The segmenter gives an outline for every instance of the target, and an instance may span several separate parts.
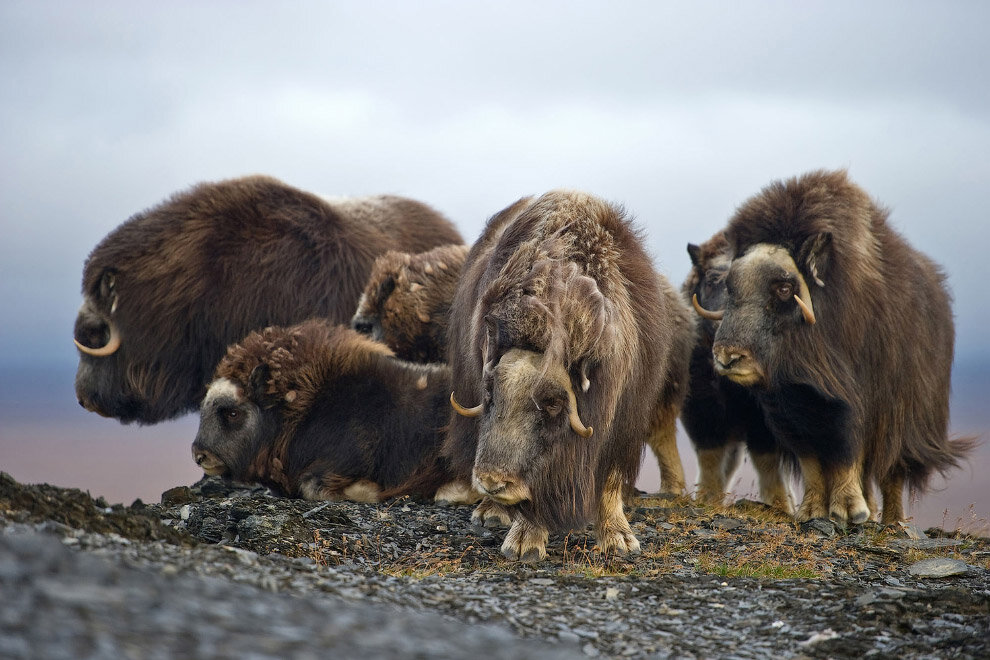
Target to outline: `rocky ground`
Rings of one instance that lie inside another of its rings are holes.
[[[744,501],[727,508],[700,507],[688,499],[638,498],[629,517],[645,552],[634,559],[601,556],[586,533],[550,537],[548,560],[533,564],[508,563],[499,553],[503,531],[471,525],[470,509],[403,500],[382,504],[318,503],[276,498],[264,489],[209,479],[164,493],[161,504],[110,505],[76,490],[18,483],[0,474],[0,658],[245,657],[490,658],[624,657],[723,658],[809,657],[990,658],[990,540],[931,529],[923,532],[909,525],[891,529],[872,524],[841,530],[825,519],[797,525],[757,504]]]

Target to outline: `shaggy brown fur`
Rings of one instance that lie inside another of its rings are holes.
[[[352,328],[386,344],[402,359],[418,362],[444,362],[446,357],[448,319],[450,307],[464,261],[470,248],[464,245],[446,245],[418,254],[390,251],[377,258],[359,302],[357,311],[351,323]]]
[[[875,203],[841,171],[818,171],[770,185],[742,205],[726,228],[730,247],[737,260],[758,243],[784,246],[807,283],[817,323],[784,322],[783,311],[769,320],[739,309],[731,294],[715,340],[715,347],[747,345],[766,375],[765,387],[755,388],[777,438],[802,458],[813,455],[822,465],[826,482],[832,465],[849,465],[861,459],[864,484],[876,479],[884,496],[883,521],[902,519],[901,488],[905,480],[913,492],[924,489],[933,471],[944,472],[957,465],[974,441],[947,439],[949,393],[954,337],[951,303],[940,268],[911,246],[887,224],[888,211]],[[756,340],[750,330],[765,322],[776,329]],[[745,283],[736,280],[736,260],[729,275],[729,292]],[[813,420],[818,416],[835,429],[824,431]],[[787,307],[788,318],[801,319],[797,308]]]
[[[375,257],[390,249],[421,251],[443,244],[463,242],[451,223],[427,206],[413,200],[388,196],[328,201],[261,175],[212,183],[202,183],[130,218],[99,243],[85,263],[82,287],[85,302],[76,322],[75,337],[83,346],[98,347],[106,344],[112,324],[123,338],[120,349],[108,357],[95,357],[81,353],[76,382],[77,396],[84,407],[125,422],[155,423],[193,409],[202,397],[212,370],[228,345],[243,338],[250,330],[322,316],[341,323],[351,318]]]
[[[506,544],[526,536],[539,540],[540,530],[570,528],[596,516],[602,547],[623,546],[613,537],[616,505],[621,518],[621,484],[635,482],[643,444],[656,424],[672,426],[686,386],[688,356],[693,339],[693,317],[672,287],[654,271],[639,234],[621,210],[584,193],[555,191],[532,201],[524,199],[493,217],[469,255],[452,307],[450,357],[456,395],[465,406],[485,405],[479,418],[451,417],[450,454],[459,474],[477,473],[486,456],[504,454],[509,448],[498,446],[497,437],[520,420],[505,419],[504,403],[492,397],[493,380],[503,356],[513,351],[513,364],[526,362],[525,355],[539,355],[544,376],[566,371],[581,419],[594,433],[581,439],[569,426],[550,420],[537,423],[537,436],[525,439],[530,456],[524,476],[532,497],[512,507],[515,521]],[[534,390],[534,415],[543,410],[538,393]],[[551,401],[544,414],[555,415],[557,408]],[[586,392],[582,387],[584,369],[590,382]],[[628,547],[639,547],[629,531]]]
[[[239,392],[236,397],[209,394],[202,404],[200,429],[193,451],[211,451],[235,479],[260,482],[275,486],[286,495],[320,499],[345,498],[347,488],[359,483],[371,486],[377,500],[400,494],[431,497],[438,487],[453,480],[439,456],[448,409],[449,371],[440,365],[417,365],[396,359],[388,348],[342,326],[315,319],[288,328],[272,327],[248,335],[242,342],[231,347],[216,369],[214,383],[227,383],[220,389]],[[232,408],[241,411],[236,419],[249,420],[250,434],[228,426],[223,419]]]

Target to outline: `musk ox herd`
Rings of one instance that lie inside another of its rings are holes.
[[[501,552],[510,559],[536,561],[546,557],[549,534],[590,525],[602,552],[637,553],[640,547],[623,511],[648,446],[658,461],[663,492],[681,494],[687,489],[675,437],[679,418],[697,453],[697,498],[721,503],[745,451],[751,458],[764,502],[802,520],[825,516],[851,524],[877,518],[888,525],[903,519],[903,491],[923,493],[933,474],[956,468],[977,440],[947,435],[954,334],[951,301],[941,269],[889,226],[888,212],[840,171],[817,171],[770,184],[741,205],[724,228],[702,243],[687,245],[692,268],[680,291],[654,268],[642,233],[623,208],[583,192],[560,190],[518,200],[492,216],[474,245],[467,246],[451,222],[423,203],[394,196],[324,199],[260,175],[194,186],[127,220],[95,247],[85,264],[74,340],[80,354],[75,390],[83,408],[124,422],[155,423],[199,407],[200,426],[192,447],[193,460],[208,474],[263,484],[286,497],[377,502],[402,495],[473,506],[478,523],[508,526]]]

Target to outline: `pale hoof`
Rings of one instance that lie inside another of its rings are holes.
[[[548,531],[517,519],[512,525],[501,547],[501,552],[503,556],[510,560],[528,563],[539,561],[546,558],[546,543],[548,539]]]
[[[482,525],[487,528],[495,528],[508,527],[512,524],[512,519],[508,509],[503,505],[488,499],[484,499],[474,510],[471,517],[472,523]]]
[[[614,553],[618,555],[637,555],[641,553],[641,547],[639,541],[632,532],[614,531],[615,532],[605,533],[599,538],[596,547],[601,553]]]

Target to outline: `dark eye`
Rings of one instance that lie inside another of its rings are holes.
[[[778,298],[783,301],[790,300],[793,296],[793,284],[786,282],[780,283],[775,286],[775,292]]]
[[[235,408],[227,408],[223,410],[222,409],[221,413],[225,420],[229,422],[236,421],[240,416],[240,411]]]
[[[563,410],[563,403],[560,399],[553,398],[543,400],[540,406],[544,412],[551,417],[555,417]]]

